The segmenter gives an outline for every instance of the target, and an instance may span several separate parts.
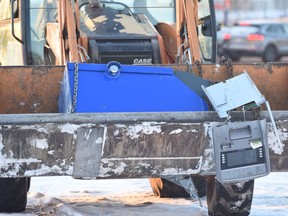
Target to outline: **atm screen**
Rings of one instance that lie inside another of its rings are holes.
[[[265,158],[263,153],[264,151],[263,147],[258,147],[260,148],[252,149],[253,148],[245,149],[238,151],[222,152],[221,155],[221,169],[223,170],[233,168],[258,164],[265,163]]]
[[[250,149],[248,150],[232,152],[227,153],[227,157],[228,167],[233,167],[242,166],[244,165],[257,163],[257,151],[254,149]]]

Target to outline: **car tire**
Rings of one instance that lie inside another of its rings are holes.
[[[27,202],[27,193],[29,189],[30,185],[30,178],[0,178],[0,212],[20,212],[25,211],[26,206]]]
[[[150,178],[150,184],[154,194],[162,198],[189,198],[190,194],[186,191],[184,187],[183,187],[164,178]],[[197,189],[199,197],[202,197],[206,195],[206,182],[203,176],[191,176],[193,179],[194,184]]]
[[[236,62],[240,60],[240,56],[232,55],[230,55],[231,60]]]
[[[273,62],[278,61],[280,60],[280,56],[278,54],[276,47],[272,45],[268,45],[270,46],[267,46],[265,50],[262,58],[264,62]]]
[[[245,182],[222,184],[214,178],[214,180],[207,182],[207,200],[208,212],[210,216],[248,216],[250,213],[252,202],[254,186],[254,180],[252,180]]]

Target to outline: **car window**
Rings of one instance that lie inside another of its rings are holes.
[[[284,30],[281,25],[271,25],[267,27],[266,32],[266,33],[275,34],[280,33],[284,33]]]
[[[288,24],[284,24],[283,27],[286,34],[288,34]]]

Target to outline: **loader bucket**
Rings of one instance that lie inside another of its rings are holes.
[[[207,110],[207,106],[204,100],[189,87],[182,82],[174,73],[172,69],[167,67],[153,66],[146,66],[122,65],[117,62],[112,62],[105,64],[68,63],[63,78],[59,100],[59,112],[151,112],[188,111],[203,111]]]

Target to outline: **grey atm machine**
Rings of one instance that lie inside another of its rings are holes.
[[[223,183],[240,181],[244,181],[267,175],[270,171],[270,165],[268,144],[267,135],[266,119],[250,121],[233,122],[229,122],[230,115],[230,110],[250,104],[257,106],[265,103],[270,114],[270,118],[274,128],[275,133],[279,141],[280,141],[279,137],[269,104],[261,94],[245,70],[244,73],[223,82],[207,87],[201,86],[220,118],[227,118],[227,121],[212,128],[212,137],[216,167],[216,174],[218,181]]]

